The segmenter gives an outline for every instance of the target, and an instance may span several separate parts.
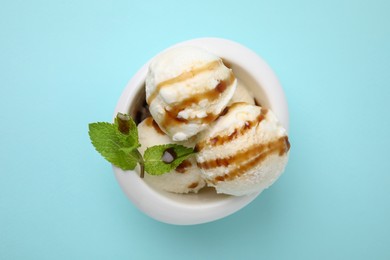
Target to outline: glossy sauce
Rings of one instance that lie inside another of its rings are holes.
[[[261,112],[254,121],[246,121],[243,126],[237,129],[237,127],[231,134],[227,135],[219,135],[210,139],[200,142],[196,145],[195,150],[198,151],[202,150],[206,145],[211,146],[218,146],[230,142],[238,137],[243,135],[248,131],[254,127],[257,126],[264,120],[268,110],[262,107]],[[240,103],[236,103],[231,106],[235,106],[233,105],[238,104]]]
[[[216,68],[222,64],[222,60],[216,60],[202,66],[193,70],[184,72],[181,74],[175,77],[162,82],[157,85],[153,93],[151,93],[151,94],[147,100],[147,104],[148,102],[149,106],[159,93],[161,89],[162,88],[166,86],[182,82],[194,77],[199,74]]]
[[[187,98],[182,101],[172,105],[171,104],[171,108],[169,110],[165,109],[166,114],[170,114],[169,115],[170,118],[174,118],[181,122],[186,121],[188,121],[186,119],[182,119],[177,117],[178,114],[183,110],[195,104],[197,104],[202,100],[206,99],[210,101],[217,99],[220,95],[220,94],[224,92],[226,88],[226,83],[225,81],[221,81],[215,88],[206,92],[197,94],[197,95]]]
[[[230,73],[229,78],[225,80],[220,81],[218,85],[214,88],[205,92],[196,94],[197,95],[192,96],[181,101],[171,105],[169,109],[165,109],[165,114],[161,124],[162,128],[166,128],[170,126],[184,123],[188,123],[189,120],[183,118],[179,118],[178,115],[179,113],[187,108],[197,104],[203,100],[207,100],[210,102],[212,102],[220,97],[223,92],[234,82],[235,78],[233,74],[234,73]],[[206,117],[197,119],[199,123],[209,123],[214,121],[218,116],[218,115],[211,113],[207,113]],[[192,118],[191,121],[195,121]]]
[[[185,173],[187,170],[187,168],[192,166],[192,163],[188,160],[184,160],[175,170],[176,172],[184,174],[182,173]]]
[[[147,126],[152,127],[154,128],[156,132],[162,135],[166,135],[165,134],[160,128],[156,122],[154,121],[152,117],[149,117],[144,120],[146,120],[145,122]]]
[[[266,144],[258,144],[251,147],[247,150],[228,157],[223,158],[219,158],[201,163],[198,163],[198,167],[205,169],[210,169],[218,167],[226,167],[230,165],[234,165],[234,168],[224,175],[216,177],[212,182],[215,183],[220,181],[231,180],[243,174],[249,170],[262,162],[270,155],[276,153],[281,156],[288,152],[290,148],[290,144],[287,135],[276,140],[270,142]]]
[[[196,188],[199,184],[198,182],[193,182],[195,183],[191,183],[190,185],[188,185],[189,190],[190,189]]]

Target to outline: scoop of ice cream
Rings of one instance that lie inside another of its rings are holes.
[[[227,68],[220,58],[202,49],[187,46],[174,48],[164,52],[156,57],[150,64],[149,70],[146,79],[146,99],[152,116],[163,131],[175,141],[183,141],[195,135],[206,128],[209,124],[215,120],[227,105],[233,94],[236,88],[237,81],[231,69]]]
[[[196,146],[197,154],[197,163],[202,172],[203,176],[209,185],[215,187],[218,193],[224,193],[239,196],[261,191],[271,185],[280,175],[283,172],[288,160],[289,143],[286,131],[280,124],[272,111],[257,106],[244,103],[234,103],[232,106],[228,107],[226,113],[213,123],[209,129],[200,134],[199,140]]]
[[[255,105],[254,95],[251,93],[240,79],[237,79],[237,86],[235,91],[231,99],[228,104],[228,106],[232,105],[234,103],[240,102],[244,102],[253,105]]]
[[[190,157],[184,161],[174,170],[164,174],[156,176],[154,175],[145,174],[145,181],[153,186],[166,191],[177,193],[186,193],[193,192],[197,193],[201,188],[205,186],[205,182],[201,177],[200,171],[196,164],[196,161],[194,157]],[[146,149],[151,146],[164,144],[173,143],[171,139],[163,132],[152,118],[148,117],[138,125],[139,140],[141,144],[139,151],[143,154]],[[181,144],[190,147],[191,143],[183,143]]]

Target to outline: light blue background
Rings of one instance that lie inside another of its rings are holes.
[[[26,1],[1,1],[0,14],[0,259],[201,259],[378,259],[390,259],[390,108],[390,2],[385,0],[339,1],[288,1],[284,0],[262,1],[189,1]],[[242,211],[217,222],[195,226],[175,226],[159,223],[143,215],[125,198],[112,173],[111,166],[95,152],[89,142],[87,126],[90,122],[110,120],[117,101],[127,82],[146,61],[164,48],[181,41],[204,36],[222,37],[242,43],[262,56],[277,73],[287,95],[291,117],[290,136],[292,147],[289,165],[281,179]]]

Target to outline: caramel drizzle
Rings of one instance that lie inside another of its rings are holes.
[[[192,189],[196,188],[199,184],[198,182],[194,182],[190,184],[190,186],[189,184],[187,188]]]
[[[216,68],[222,64],[222,60],[216,60],[197,68],[193,69],[194,70],[184,72],[179,75],[175,77],[162,82],[157,85],[153,93],[151,93],[151,94],[147,100],[147,103],[150,105],[155,98],[163,87],[177,83],[185,81],[196,76],[197,75]]]
[[[223,111],[221,112],[219,116],[223,116],[227,114],[231,109],[241,105],[247,105],[247,103],[245,102],[236,102],[234,103],[229,106],[225,107]]]
[[[185,160],[180,164],[179,164],[175,170],[176,172],[181,173],[182,173],[182,174],[186,172],[187,168],[192,166],[192,164],[189,160]]]
[[[168,128],[166,127],[169,125],[184,123],[188,123],[189,119],[179,118],[178,114],[185,109],[192,106],[192,105],[197,104],[201,101],[207,99],[205,100],[212,101],[218,99],[223,92],[234,82],[235,78],[234,74],[231,71],[228,79],[220,81],[215,88],[202,93],[199,93],[195,95],[185,99],[180,102],[172,104],[169,110],[165,108],[165,116],[161,123],[162,127]],[[209,113],[203,118],[199,118],[199,121],[203,123],[209,123],[215,120],[218,116],[218,114]],[[195,121],[192,118],[191,121]]]
[[[145,119],[145,124],[150,127],[153,127],[157,133],[162,134],[160,135],[165,135],[165,134],[158,125],[153,119],[152,117],[149,117]]]
[[[166,112],[164,117],[161,123],[162,127],[166,128],[164,129],[168,128],[169,125],[174,125],[183,124],[181,123],[187,124],[189,120],[182,118],[177,117],[178,113],[174,113],[171,111],[165,110]],[[205,117],[200,119],[203,123],[209,123],[214,121],[214,120],[219,116],[211,113]]]
[[[286,135],[277,139],[266,144],[258,144],[253,146],[247,150],[239,153],[233,156],[222,158],[218,158],[214,160],[208,161],[202,163],[198,163],[198,166],[203,169],[209,169],[223,166],[224,167],[233,164],[234,168],[227,173],[222,176],[218,176],[214,178],[211,182],[215,184],[220,181],[231,180],[238,177],[242,175],[250,169],[254,167],[264,161],[268,156],[272,154],[277,153],[281,156],[288,152],[290,148],[290,144]]]
[[[258,126],[265,118],[268,111],[267,109],[263,108],[262,107],[261,112],[254,121],[246,121],[243,126],[238,129],[236,128],[231,134],[227,135],[219,135],[210,139],[200,142],[196,145],[195,149],[196,151],[200,151],[207,145],[213,146],[217,146],[222,145],[235,139],[244,134],[255,126]]]

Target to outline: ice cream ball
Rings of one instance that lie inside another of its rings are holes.
[[[195,148],[197,152],[196,160],[204,178],[209,186],[215,187],[217,193],[222,193],[239,196],[260,192],[274,183],[279,177],[284,170],[288,160],[288,154],[290,146],[286,130],[281,125],[272,111],[258,106],[245,103],[235,103],[226,109],[225,114],[221,116],[205,131],[200,134]]]
[[[146,95],[146,99],[152,116],[163,132],[175,141],[181,141],[189,139],[205,129],[210,123],[214,121],[225,108],[235,92],[237,82],[236,78],[231,69],[225,66],[221,58],[201,48],[189,46],[182,46],[170,49],[156,56],[150,63],[145,85]]]

